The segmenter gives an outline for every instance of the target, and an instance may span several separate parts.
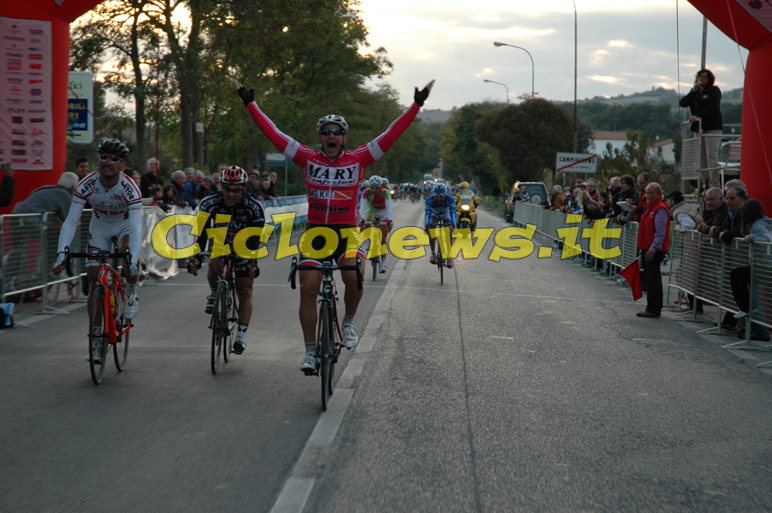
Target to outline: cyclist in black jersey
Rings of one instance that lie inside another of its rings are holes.
[[[221,180],[222,192],[205,198],[200,202],[198,210],[209,213],[207,225],[214,228],[217,214],[230,216],[228,221],[216,227],[228,227],[228,232],[225,241],[233,251],[233,240],[236,234],[244,228],[257,227],[262,228],[265,223],[265,213],[263,205],[260,201],[245,194],[248,174],[238,166],[232,166],[223,172]],[[246,348],[245,337],[252,314],[252,291],[254,280],[260,274],[256,259],[239,258],[236,263],[235,274],[236,291],[239,301],[239,326],[232,350],[237,354],[241,354]],[[213,310],[218,279],[221,270],[219,258],[213,258],[208,265],[207,278],[211,291],[207,298],[204,312],[211,314]],[[201,265],[201,257],[195,256],[187,265],[187,271],[196,276]],[[254,235],[246,241],[247,249],[253,251],[259,248],[260,239]],[[199,247],[205,249],[208,237],[204,228],[199,238]]]

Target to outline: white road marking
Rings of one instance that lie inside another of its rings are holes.
[[[360,375],[363,369],[366,359],[362,359],[352,358],[348,363],[345,370],[341,376],[341,379],[348,377],[355,377]]]
[[[315,481],[314,479],[300,479],[291,477],[284,486],[276,502],[271,510],[271,513],[297,513],[302,512],[312,489]]]
[[[514,340],[514,337],[503,336],[499,336],[491,335],[490,338],[505,339],[510,340]]]
[[[308,441],[309,444],[319,445],[330,444],[334,439],[353,396],[353,389],[340,389],[335,391],[329,402],[327,411],[321,415],[314,430],[311,435]]]

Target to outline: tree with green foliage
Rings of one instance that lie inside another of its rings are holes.
[[[566,109],[546,100],[537,98],[526,101],[518,105],[512,105],[498,111],[490,111],[474,126],[479,139],[497,150],[500,162],[505,172],[505,186],[516,181],[540,181],[545,169],[554,169],[557,152],[571,152],[573,148],[573,119]]]

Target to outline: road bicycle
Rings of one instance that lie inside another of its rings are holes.
[[[128,249],[123,253],[99,250],[92,253],[70,253],[69,248],[65,248],[64,266],[68,276],[73,276],[71,258],[84,258],[100,261],[98,279],[88,304],[89,326],[89,362],[92,379],[95,385],[99,385],[102,380],[109,350],[112,345],[115,366],[120,373],[125,369],[129,348],[129,336],[134,324],[124,316],[126,296],[122,276],[117,268],[121,260],[130,261],[131,255]],[[101,359],[94,359],[96,349]],[[108,259],[115,259],[112,265],[108,264]],[[101,328],[101,332],[97,334],[95,328]]]
[[[377,254],[368,260],[371,262],[372,270],[372,278],[374,282],[378,274],[379,274],[381,266],[382,258],[380,255]],[[378,228],[382,231],[382,242],[385,243],[389,230],[387,222],[383,221],[378,224]],[[366,229],[372,226],[373,223],[365,222],[364,229]],[[373,253],[378,253],[374,248]]]
[[[335,265],[327,260],[320,265],[298,265],[297,257],[293,257],[289,279],[292,289],[296,288],[295,276],[297,271],[317,271],[323,274],[319,295],[319,305],[316,356],[319,363],[315,375],[321,375],[322,410],[327,411],[329,398],[334,392],[334,370],[342,347],[341,342],[343,338],[340,324],[337,313],[337,307],[338,297],[333,275],[333,271],[356,271],[358,289],[361,290],[363,285],[363,274],[361,268],[361,258],[357,256],[355,265]]]
[[[238,297],[236,293],[234,268],[236,264],[237,255],[230,254],[219,257],[221,264],[220,273],[217,284],[215,300],[209,327],[212,331],[211,358],[211,373],[216,374],[219,368],[220,356],[226,364],[233,350],[234,332],[237,328],[239,316],[239,308]],[[203,252],[198,255],[209,258],[211,252]]]
[[[441,286],[444,282],[444,268],[447,267],[447,260],[442,254],[442,246],[440,242],[440,234],[442,229],[447,226],[452,229],[453,225],[451,224],[446,225],[444,219],[439,219],[439,220],[436,226],[437,231],[436,244],[437,249],[436,254],[436,264],[440,274]]]

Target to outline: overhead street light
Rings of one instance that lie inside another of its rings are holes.
[[[532,64],[532,92],[531,99],[535,98],[534,80],[535,70],[534,62],[532,57],[529,51],[522,47],[501,42],[493,42],[494,46],[498,47],[503,46],[507,46],[520,49],[524,51],[528,54]]]
[[[577,14],[576,5],[574,0],[572,0],[574,8],[575,14],[575,60],[574,95],[574,103],[573,130],[574,134],[573,140],[574,144],[573,149],[575,154],[578,149],[578,139],[577,116],[577,52],[578,47],[577,43],[578,39],[577,20]]]
[[[506,91],[506,102],[508,105],[509,101],[509,95],[508,88],[505,84],[498,82],[486,79],[484,79],[484,82],[488,83],[492,83],[501,85],[505,87]]]

